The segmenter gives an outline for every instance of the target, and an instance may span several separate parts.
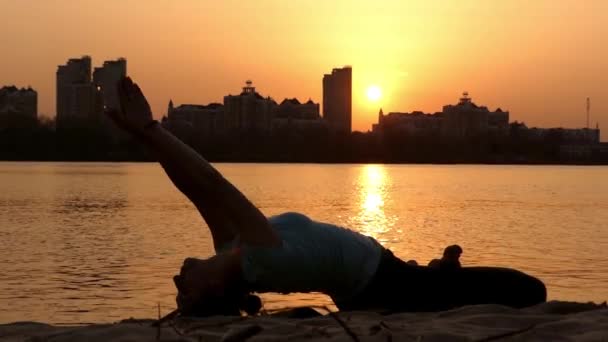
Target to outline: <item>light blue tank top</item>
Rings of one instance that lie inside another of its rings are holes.
[[[374,239],[353,231],[330,224],[313,221],[304,215],[296,213],[287,213],[269,218],[270,223],[282,240],[282,247],[264,248],[243,246],[242,266],[245,279],[256,292],[277,292],[281,293],[302,292],[321,292],[331,296],[335,302],[347,301],[362,291],[374,275],[378,267],[383,247]]]

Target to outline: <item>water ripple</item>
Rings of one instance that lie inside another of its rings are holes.
[[[548,284],[550,298],[584,301],[603,301],[608,299],[608,234],[608,182],[604,182],[608,167],[561,167],[370,165],[295,165],[221,164],[220,170],[269,215],[290,211],[302,212],[318,220],[340,224],[374,237],[403,257],[425,263],[439,256],[446,245],[458,243],[464,247],[463,261],[465,265],[492,265],[518,268],[537,276]],[[0,163],[0,265],[0,322],[31,320],[59,323],[110,322],[127,317],[154,317],[159,303],[164,313],[175,307],[175,292],[172,279],[186,256],[206,257],[213,253],[209,232],[195,209],[167,180],[161,168],[154,164],[58,163]],[[299,305],[331,305],[329,298],[321,294],[267,295],[262,296],[267,309]]]

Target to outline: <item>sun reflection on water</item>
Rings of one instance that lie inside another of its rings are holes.
[[[362,206],[366,212],[380,212],[384,203],[380,194],[371,193],[367,193],[365,197],[364,202]]]
[[[218,169],[267,212],[299,211],[324,222],[334,223],[374,237],[404,260],[416,259],[422,264],[441,256],[444,247],[457,242],[464,248],[463,265],[512,267],[531,274],[546,282],[550,299],[603,302],[607,299],[608,260],[605,247],[608,243],[608,230],[603,229],[608,221],[608,182],[603,181],[608,167],[519,166],[433,165],[406,165],[220,164]],[[3,267],[0,275],[0,323],[29,320],[53,323],[114,322],[127,317],[155,317],[160,303],[163,314],[174,308],[176,290],[171,279],[187,256],[204,257],[214,254],[210,234],[196,210],[173,186],[157,164],[67,163],[0,163],[0,258]],[[264,307],[269,310],[306,306],[327,306],[336,311],[329,296],[313,293],[287,295],[263,294]]]
[[[358,181],[359,187],[359,207],[355,215],[352,219],[354,225],[358,228],[361,233],[372,237],[381,242],[387,242],[388,240],[386,235],[391,229],[395,223],[396,219],[386,215],[385,210],[385,206],[390,199],[388,195],[388,189],[390,185],[390,178],[387,173],[385,167],[381,165],[365,165],[361,169]]]

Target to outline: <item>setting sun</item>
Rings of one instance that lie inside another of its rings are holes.
[[[374,85],[372,85],[368,87],[367,92],[367,98],[371,101],[375,102],[379,100],[380,99],[382,95],[381,90],[378,86]]]

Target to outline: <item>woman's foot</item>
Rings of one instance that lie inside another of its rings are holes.
[[[429,262],[428,267],[444,269],[456,269],[461,268],[461,264],[459,260],[460,256],[463,252],[463,249],[458,245],[452,245],[445,248],[443,253],[443,257],[440,259],[434,259]]]

